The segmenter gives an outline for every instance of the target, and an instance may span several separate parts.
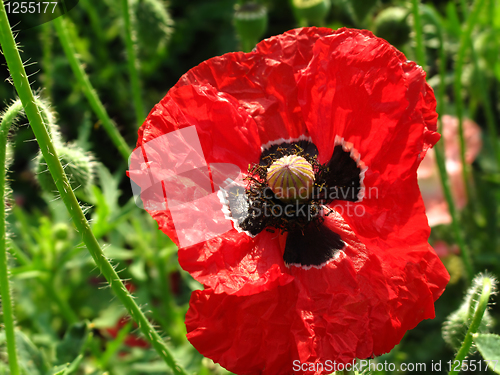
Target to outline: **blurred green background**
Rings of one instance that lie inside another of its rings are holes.
[[[13,208],[10,215],[12,284],[19,334],[19,350],[26,374],[55,374],[58,366],[83,354],[74,374],[164,374],[169,372],[133,325],[126,323],[126,314],[105,283],[72,227],[69,216],[61,202],[40,188],[36,181],[35,166],[39,147],[24,118],[12,139],[13,161],[10,174]],[[27,67],[33,89],[50,104],[65,142],[72,142],[92,156],[95,181],[78,197],[89,207],[86,213],[107,255],[115,261],[138,301],[169,339],[175,355],[188,371],[202,374],[222,374],[226,371],[199,355],[185,339],[184,316],[191,291],[201,287],[178,267],[175,247],[146,213],[135,206],[123,161],[88,103],[63,51],[52,22],[32,27],[39,20],[29,15],[12,29],[19,29],[17,41],[22,47],[22,58],[33,64]],[[441,114],[457,115],[457,103],[465,116],[478,124],[480,145],[465,168],[468,172],[467,193],[458,216],[461,234],[471,251],[475,271],[487,271],[500,276],[500,249],[498,244],[500,196],[500,174],[497,160],[500,86],[500,0],[468,1],[422,1],[420,6],[428,81],[436,91],[442,89]],[[247,48],[252,42],[238,36],[235,26],[235,11],[244,12],[249,2],[229,0],[130,0],[137,33],[136,48],[144,108],[148,111],[158,102],[186,71],[210,57]],[[132,102],[121,3],[115,0],[81,0],[65,17],[77,53],[101,101],[129,145],[135,145],[138,126]],[[369,29],[401,49],[410,60],[417,60],[412,2],[396,0],[331,0],[321,13],[304,18],[305,13],[294,8],[291,0],[258,1],[267,11],[267,27],[256,31],[255,41],[301,26],[349,27]],[[433,226],[431,239],[452,276],[451,284],[436,304],[436,319],[423,322],[410,332],[390,354],[380,357],[379,361],[424,363],[453,360],[454,349],[443,340],[441,328],[447,317],[461,305],[468,282],[463,263],[456,246],[457,238],[448,219]],[[0,99],[5,108],[16,96],[3,59],[0,55]],[[8,374],[4,337],[0,333],[0,374]],[[497,331],[498,308],[490,310],[487,330]],[[468,28],[467,19],[479,2],[480,11],[476,22]],[[439,189],[439,181],[425,186],[430,196]],[[464,52],[463,64],[457,74],[457,60],[461,47]],[[459,80],[461,99],[456,96],[457,76]],[[470,40],[463,41],[463,32],[469,32]],[[457,329],[463,337],[464,327]],[[469,358],[481,359],[477,353]]]

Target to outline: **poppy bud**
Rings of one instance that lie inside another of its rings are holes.
[[[55,238],[59,240],[65,240],[69,238],[70,232],[70,228],[68,224],[61,222],[60,223],[56,223],[52,228],[53,233]]]
[[[330,0],[293,0],[292,2],[297,19],[298,18],[301,20],[305,20],[308,25],[312,25],[321,26],[329,12],[330,8]]]
[[[132,0],[131,5],[130,13],[136,19],[132,26],[136,25],[137,43],[142,70],[151,73],[155,70],[160,62],[164,60],[164,56],[167,51],[167,46],[172,35],[174,22],[171,17],[164,1],[160,0]]]
[[[286,201],[295,200],[306,200],[310,195],[314,182],[314,172],[310,163],[303,157],[295,155],[288,155],[277,160],[268,168],[267,175],[267,181],[269,186],[279,199]]]
[[[59,146],[57,150],[61,163],[69,180],[71,188],[74,190],[85,190],[92,185],[93,177],[93,163],[91,157],[79,148],[70,146]],[[38,157],[36,168],[36,173],[38,181],[43,190],[50,192],[56,192],[57,188],[51,174],[48,169],[43,154]]]
[[[408,41],[411,29],[408,23],[408,17],[409,13],[406,9],[398,7],[389,7],[379,13],[375,19],[374,28],[374,34],[377,36],[386,40],[390,43],[397,47],[401,46]]]
[[[267,9],[263,6],[254,2],[249,2],[242,5],[237,5],[235,9],[234,18],[234,23],[238,36],[240,39],[244,51],[250,51],[264,34],[267,29],[268,20],[267,15]]]

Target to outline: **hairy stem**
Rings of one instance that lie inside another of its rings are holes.
[[[473,340],[473,336],[477,331],[480,325],[485,312],[488,305],[489,298],[491,293],[492,286],[492,282],[489,277],[485,276],[483,279],[482,290],[481,295],[478,302],[472,318],[472,321],[468,329],[463,342],[453,362],[459,361],[457,362],[461,364],[469,352],[472,345]],[[461,371],[458,369],[452,369],[449,373],[449,375],[456,375]]]
[[[126,308],[145,336],[175,375],[186,375],[185,370],[177,364],[165,343],[148,320],[122,282],[114,268],[105,256],[91,229],[89,224],[71,188],[52,141],[45,126],[29,84],[25,70],[11,31],[3,3],[0,7],[0,41],[7,64],[10,70],[13,82],[24,108],[25,112],[56,185],[63,201],[77,229],[82,236],[87,249],[114,292]],[[53,21],[57,22],[59,31],[63,30],[61,16]]]
[[[11,297],[10,288],[6,236],[6,207],[5,203],[6,197],[6,161],[7,139],[9,131],[14,120],[23,109],[21,102],[15,101],[3,116],[0,125],[0,298],[2,303],[3,317],[3,321],[5,330],[10,372],[13,375],[19,375],[20,371],[17,354],[15,335],[15,322],[13,305]],[[0,37],[3,39],[4,30],[0,28]],[[4,22],[1,18],[0,22]]]
[[[55,28],[67,58],[75,76],[81,86],[84,93],[90,105],[102,124],[104,128],[122,156],[127,162],[131,152],[131,150],[117,129],[116,125],[111,119],[107,113],[97,94],[76,55],[76,52],[69,35],[66,26],[64,16],[60,16],[53,20]]]

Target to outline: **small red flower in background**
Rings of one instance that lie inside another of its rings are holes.
[[[435,98],[422,70],[389,44],[366,31],[345,29],[302,28],[260,42],[252,53],[232,53],[211,59],[190,70],[152,111],[139,131],[138,147],[144,151],[145,144],[171,132],[195,125],[206,164],[228,163],[238,166],[242,175],[250,178],[248,185],[221,189],[220,197],[227,220],[231,220],[231,230],[201,243],[179,249],[179,263],[205,286],[206,290],[193,292],[186,320],[188,340],[204,355],[237,374],[291,374],[295,363],[323,363],[327,360],[345,363],[386,353],[400,341],[406,331],[415,327],[421,320],[434,317],[434,302],[442,293],[449,277],[438,257],[428,244],[429,228],[418,186],[416,171],[427,150],[439,139],[436,128]],[[314,193],[296,202],[292,215],[262,215],[262,209],[288,208],[290,204],[270,195],[265,172],[290,160],[292,154],[299,163],[278,171],[285,177],[277,181],[284,185],[309,186],[308,171],[293,175],[307,162],[314,173]],[[170,208],[148,210],[163,231],[175,241],[179,241]],[[161,170],[160,158],[147,157],[140,170],[130,170],[134,182],[145,169]],[[202,228],[200,222],[192,221],[192,228]]]
[[[129,347],[133,347],[148,348],[149,344],[146,340],[132,333],[128,333],[124,341],[124,344]],[[105,329],[106,333],[112,337],[112,338],[116,338],[119,332],[126,324],[130,322],[130,318],[125,317],[120,318],[115,327]],[[138,325],[134,324],[134,328],[136,329]]]

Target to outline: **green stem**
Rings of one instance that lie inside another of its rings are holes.
[[[20,375],[20,370],[18,361],[15,337],[15,323],[12,299],[11,298],[6,239],[6,225],[5,221],[6,217],[5,197],[6,189],[6,159],[7,137],[13,121],[23,109],[20,102],[16,101],[7,111],[2,117],[0,125],[0,298],[2,303],[3,317],[3,321],[5,330],[10,372],[13,375]],[[3,30],[0,30],[0,36],[2,36]]]
[[[126,325],[121,328],[117,334],[116,338],[112,341],[108,343],[105,351],[99,359],[99,362],[101,369],[106,369],[110,360],[116,353],[120,348],[127,337],[127,336],[131,330],[132,326],[132,322],[129,321]]]
[[[39,282],[40,281],[44,287],[47,293],[53,301],[55,301],[59,309],[61,314],[69,325],[73,324],[79,321],[78,317],[66,300],[61,297],[54,287],[52,278],[44,279],[46,278],[39,278]]]
[[[417,63],[426,71],[426,65],[425,48],[423,38],[423,34],[422,30],[420,13],[419,8],[419,0],[412,0],[412,8],[414,19],[414,26],[416,42],[416,53]]]
[[[251,52],[258,42],[258,40],[257,39],[241,38],[241,47],[243,52]]]
[[[87,249],[114,292],[126,308],[145,336],[151,343],[160,356],[176,375],[186,375],[185,370],[177,364],[165,343],[150,323],[120,279],[114,268],[105,256],[100,246],[92,232],[89,224],[71,188],[58,157],[56,150],[46,129],[32,93],[22,61],[11,31],[3,2],[0,8],[0,43],[16,89],[24,108],[25,112],[62,199],[68,210],[77,229],[82,236]],[[59,25],[57,27],[61,32],[63,28],[60,17],[53,21]],[[7,288],[7,284],[2,281],[2,287]]]
[[[477,306],[473,316],[472,321],[468,329],[463,342],[453,362],[454,364],[457,360],[461,364],[462,362],[468,354],[472,345],[473,340],[473,336],[477,331],[480,325],[485,312],[488,305],[489,298],[491,293],[492,283],[490,277],[484,277],[483,282],[481,295],[477,304]],[[449,375],[455,375],[461,371],[458,369],[456,370],[454,369],[449,372]]]
[[[456,208],[451,191],[445,160],[445,146],[443,139],[435,145],[434,148],[441,184],[448,208],[452,221],[452,228],[455,239],[459,247],[462,259],[469,281],[473,279],[474,273],[472,262],[469,249],[466,243],[461,230]],[[432,11],[427,12],[433,21],[437,29],[440,44],[439,51],[439,72],[440,82],[437,94],[437,111],[440,116],[438,132],[443,135],[443,126],[442,119],[445,109],[446,71],[446,55],[444,46],[443,27],[439,15]]]
[[[124,139],[118,131],[116,126],[107,113],[97,94],[76,55],[76,52],[69,35],[66,26],[64,16],[60,16],[53,20],[57,33],[67,58],[75,76],[81,86],[84,93],[90,105],[102,124],[104,128],[124,159],[128,161],[131,151]]]
[[[466,20],[465,28],[461,33],[458,53],[455,65],[454,78],[454,91],[456,106],[456,111],[459,124],[460,153],[462,166],[462,175],[466,189],[468,200],[471,201],[471,197],[468,174],[468,166],[465,157],[465,147],[466,149],[464,134],[463,123],[464,111],[463,107],[462,86],[461,80],[462,76],[464,62],[467,49],[470,46],[472,30],[477,21],[480,10],[484,4],[484,0],[476,0],[473,4],[472,10]]]
[[[139,77],[138,66],[138,62],[136,54],[136,34],[134,29],[135,23],[135,19],[133,14],[130,10],[129,4],[129,0],[122,0],[122,9],[125,31],[125,40],[127,55],[128,67],[135,111],[137,125],[139,126],[143,123],[145,116],[144,107],[142,99],[142,91]]]
[[[53,73],[54,73],[53,55],[52,51],[53,45],[53,32],[51,23],[47,22],[41,26],[41,45],[43,54],[42,57],[42,65],[44,69],[43,79],[44,93],[47,97],[51,98],[54,79]]]
[[[484,111],[486,119],[487,129],[490,137],[494,155],[496,156],[497,169],[500,168],[500,151],[497,140],[498,136],[493,108],[490,97],[488,94],[488,88],[481,70],[479,64],[479,58],[474,48],[472,41],[470,41],[470,46],[472,59],[477,79],[477,86],[478,86],[481,98],[481,101],[484,107]]]
[[[103,30],[101,26],[102,17],[100,16],[98,7],[92,3],[92,0],[84,0],[79,3],[87,14],[90,20],[90,25],[92,29],[93,33],[97,38],[98,43],[95,43],[98,50],[98,53],[102,63],[106,64],[110,61],[108,49],[106,45],[106,38]]]

